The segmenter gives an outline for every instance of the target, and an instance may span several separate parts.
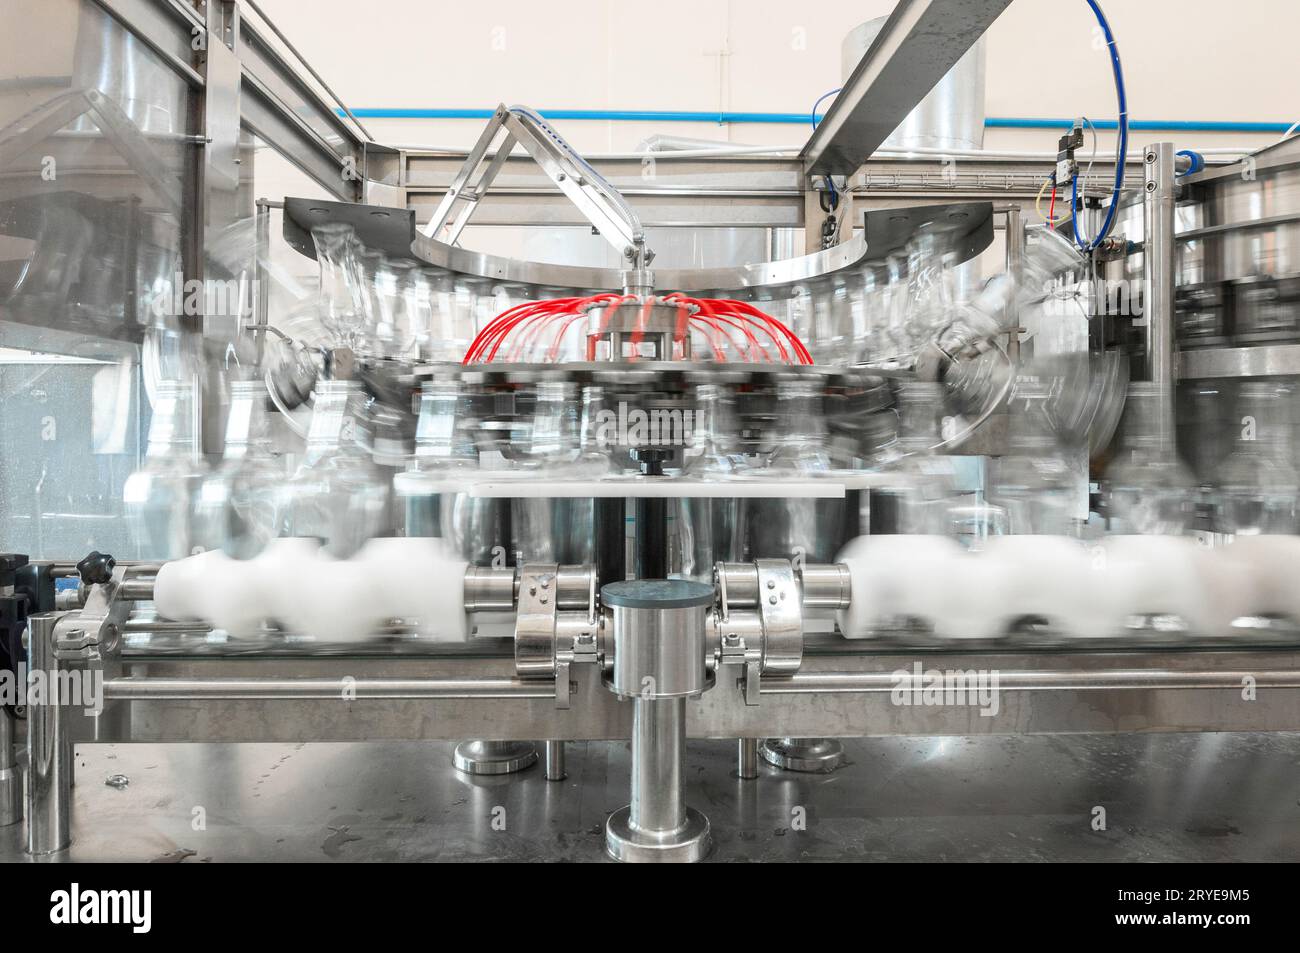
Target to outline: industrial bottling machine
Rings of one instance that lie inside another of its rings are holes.
[[[736,745],[738,777],[757,778],[761,760],[786,771],[831,772],[844,758],[838,739],[872,735],[1300,729],[1300,520],[1294,413],[1300,361],[1300,136],[1243,157],[1201,156],[1159,141],[1130,152],[1118,45],[1101,13],[1121,106],[1120,153],[1087,159],[1087,120],[1035,157],[978,150],[983,93],[956,107],[982,78],[980,37],[1010,0],[908,0],[846,41],[846,83],[797,157],[659,139],[634,156],[584,157],[533,108],[501,105],[471,151],[389,149],[375,142],[251,1],[116,3],[62,0],[46,5],[69,38],[20,104],[0,92],[0,454],[0,666],[17,692],[0,712],[0,824],[24,823],[31,854],[68,848],[74,743],[455,740],[455,771],[504,776],[533,766],[562,779],[567,742],[631,739],[630,797],[606,822],[606,853],[620,861],[697,861],[709,854],[710,818],[684,794],[687,738]],[[20,738],[28,750],[25,796],[13,751]]]

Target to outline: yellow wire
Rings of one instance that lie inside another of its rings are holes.
[[[1073,213],[1067,213],[1055,219],[1049,219],[1042,209],[1042,199],[1052,181],[1050,177],[1045,179],[1043,184],[1039,191],[1035,200],[1035,210],[1040,218],[1052,227],[1054,227],[1070,219]]]

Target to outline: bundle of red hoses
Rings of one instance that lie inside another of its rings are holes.
[[[660,297],[652,296],[642,299],[636,296],[606,293],[584,298],[569,298],[526,302],[510,309],[493,319],[476,337],[464,356],[464,364],[485,363],[500,359],[509,363],[534,360],[539,344],[543,347],[543,361],[556,361],[565,337],[573,325],[588,320],[587,310],[593,306],[604,306],[600,325],[587,335],[586,358],[594,361],[596,344],[614,312],[626,306],[639,309],[632,338],[633,354],[651,308],[657,303],[678,306],[678,323],[673,336],[675,359],[684,356],[686,339],[692,328],[702,334],[716,361],[737,360],[754,363],[766,363],[813,364],[812,357],[797,336],[781,322],[746,303],[727,299],[696,299],[675,292]]]

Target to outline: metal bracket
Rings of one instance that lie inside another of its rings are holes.
[[[755,613],[733,612],[728,621],[719,623],[720,635],[720,651],[718,659],[718,666],[732,665],[741,666],[738,679],[745,705],[757,706],[759,701],[762,666],[762,648],[763,640],[761,625]],[[758,625],[758,631],[746,639],[741,629]]]
[[[630,261],[634,269],[643,269],[654,257],[646,246],[644,230],[638,217],[624,197],[570,146],[538,113],[524,107],[499,105],[422,233],[448,245],[456,243],[479,203],[484,198],[517,142],[608,242]],[[505,133],[490,160],[486,158],[497,137]]]
[[[600,657],[599,623],[595,603],[594,571],[588,569],[587,604],[583,610],[560,610],[559,566],[555,564],[527,564],[521,568],[516,612],[515,643],[516,670],[520,677],[553,677],[556,684],[556,708],[570,708],[571,689],[568,672],[573,664],[596,663]]]
[[[83,607],[78,611],[62,614],[55,626],[53,636],[54,655],[57,660],[77,662],[93,667],[116,661],[120,650],[122,627],[129,615],[132,605],[132,600],[120,598],[123,584],[130,567],[119,566],[114,569],[109,582],[90,586]]]

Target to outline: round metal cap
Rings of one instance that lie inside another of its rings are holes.
[[[609,583],[601,587],[601,600],[604,605],[613,607],[639,609],[671,609],[710,606],[714,600],[714,590],[712,586],[696,581],[672,579],[668,580],[647,579],[622,581]]]

